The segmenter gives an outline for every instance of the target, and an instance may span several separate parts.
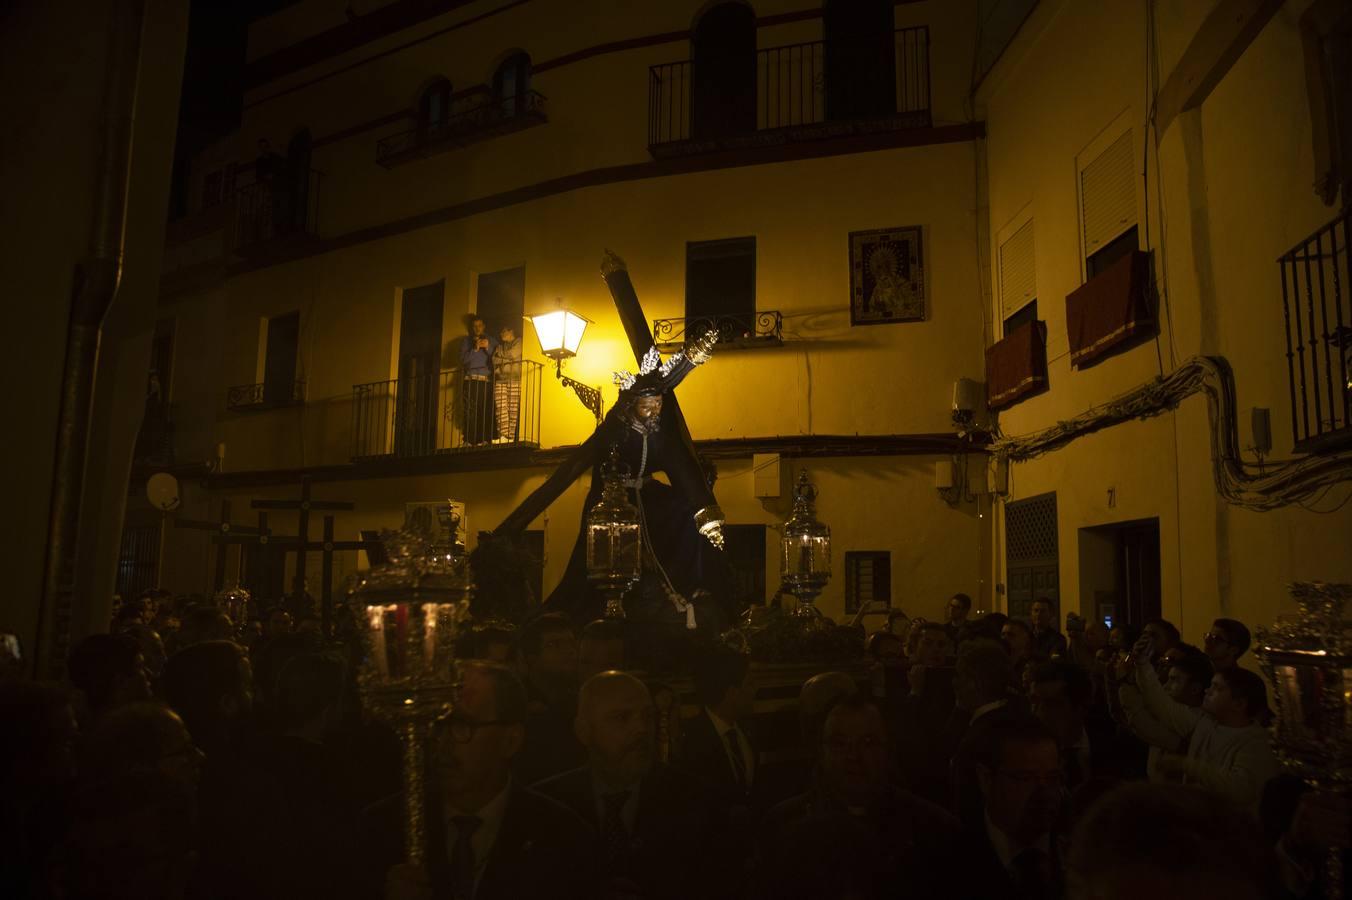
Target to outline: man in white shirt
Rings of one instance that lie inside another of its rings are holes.
[[[1216,672],[1199,710],[1171,700],[1159,681],[1151,662],[1150,638],[1143,637],[1133,650],[1137,685],[1144,703],[1144,713],[1156,724],[1187,740],[1186,756],[1164,755],[1156,761],[1156,771],[1165,778],[1175,778],[1219,791],[1246,808],[1256,809],[1264,783],[1280,771],[1264,723],[1269,714],[1265,684],[1257,674],[1237,667]]]
[[[1139,690],[1133,684],[1123,683],[1118,693],[1127,722],[1134,735],[1150,747],[1146,770],[1148,779],[1156,783],[1167,781],[1159,770],[1159,760],[1167,754],[1178,754],[1186,749],[1187,741],[1149,713]],[[1214,670],[1208,658],[1194,647],[1192,652],[1172,650],[1165,656],[1167,676],[1163,689],[1173,701],[1199,710],[1214,674]]]

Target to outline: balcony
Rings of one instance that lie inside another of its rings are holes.
[[[1352,445],[1352,273],[1349,269],[1349,232],[1352,216],[1345,212],[1278,259],[1281,274],[1293,440],[1295,452],[1312,453]]]
[[[420,124],[418,128],[381,139],[377,144],[377,164],[388,168],[545,123],[547,119],[544,95],[536,91],[528,91],[510,97],[489,99],[450,115],[443,120]]]
[[[758,50],[753,68],[715,60],[703,70],[691,59],[650,67],[648,148],[655,158],[773,145],[843,136],[929,127],[931,123],[927,26],[896,30],[891,37],[864,43],[819,41]]]
[[[234,239],[233,246],[236,253],[247,258],[264,258],[275,255],[282,255],[298,246],[314,242],[318,239],[317,223],[322,172],[310,169],[303,179],[280,175],[275,178],[241,187],[236,193]]]
[[[226,409],[232,412],[253,412],[299,405],[305,402],[306,381],[302,380],[281,383],[267,382],[234,386],[227,389]]]
[[[699,337],[712,329],[717,331],[719,348],[746,348],[776,346],[782,346],[782,314],[775,309],[751,313],[652,320],[655,344],[665,352],[673,352],[682,348],[687,341]]]
[[[522,361],[520,382],[504,379],[489,381],[466,379],[458,368],[439,372],[353,386],[353,461],[390,457],[409,458],[467,451],[496,451],[504,448],[539,447],[542,366],[538,362]]]

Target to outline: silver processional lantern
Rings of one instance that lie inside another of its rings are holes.
[[[1296,583],[1289,588],[1298,610],[1294,615],[1282,616],[1272,629],[1258,628],[1256,655],[1273,688],[1277,719],[1274,729],[1274,750],[1285,766],[1315,788],[1344,795],[1352,793],[1352,620],[1348,619],[1347,601],[1352,600],[1352,584]],[[1334,847],[1327,858],[1325,897],[1341,900],[1343,893],[1342,851]]]
[[[616,447],[612,446],[610,457],[603,470],[603,485],[601,497],[588,513],[586,519],[586,562],[589,580],[606,596],[605,618],[624,618],[623,595],[640,579],[642,538],[639,510],[629,501]]]
[[[814,601],[829,581],[831,574],[831,544],[829,527],[817,520],[815,508],[816,488],[808,479],[807,472],[803,470],[796,485],[792,512],[783,525],[781,541],[781,579],[786,591],[796,596],[798,602],[792,615],[808,619],[820,618],[821,614],[814,605]]]
[[[397,729],[404,751],[405,850],[409,863],[420,863],[424,853],[424,744],[430,724],[451,711],[457,685],[453,643],[460,623],[467,614],[472,587],[466,556],[456,553],[454,546],[435,542],[427,535],[403,532],[382,536],[389,562],[366,573],[348,599],[364,644],[364,660],[358,672],[358,684],[365,706]]]

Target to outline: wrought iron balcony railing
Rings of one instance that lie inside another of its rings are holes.
[[[1349,231],[1352,215],[1346,211],[1278,259],[1281,272],[1293,439],[1296,452],[1312,452],[1352,443],[1352,275],[1349,252]]]
[[[546,98],[537,91],[528,91],[509,97],[495,98],[447,116],[444,120],[422,123],[417,128],[381,139],[377,144],[377,163],[387,168],[416,159],[546,122]]]
[[[718,345],[743,347],[778,346],[782,344],[782,314],[776,310],[766,310],[753,313],[666,319],[654,319],[653,324],[654,341],[664,352],[680,349],[687,341],[696,338],[712,329],[718,331]]]
[[[516,362],[519,372],[504,371],[495,379],[468,378],[458,369],[353,386],[353,460],[383,457],[422,457],[463,450],[486,450],[539,445],[542,364],[532,361]]]
[[[650,67],[648,148],[655,155],[671,155],[904,128],[927,127],[931,124],[928,27],[902,28],[876,41],[819,41],[758,50],[753,69],[727,59],[704,62],[686,60]]]
[[[260,181],[241,187],[236,193],[234,247],[237,253],[251,255],[284,240],[318,237],[317,225],[322,172],[308,169],[303,178],[281,173],[265,181]]]
[[[290,382],[267,382],[234,386],[227,389],[226,410],[237,412],[255,411],[302,404],[305,402],[305,391],[306,383],[303,379]]]

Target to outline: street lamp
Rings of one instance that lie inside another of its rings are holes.
[[[561,369],[564,360],[576,356],[584,333],[590,320],[564,307],[559,299],[557,309],[530,317],[538,338],[543,354],[556,362],[556,377],[567,387],[571,388],[599,422],[602,418],[600,390],[562,375]]]
[[[812,603],[825,586],[831,575],[830,528],[817,520],[815,510],[816,488],[808,479],[807,472],[803,469],[795,489],[793,508],[783,527],[781,542],[781,578],[786,590],[797,597],[798,603],[792,615],[808,621],[819,618],[821,614]]]

